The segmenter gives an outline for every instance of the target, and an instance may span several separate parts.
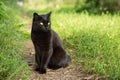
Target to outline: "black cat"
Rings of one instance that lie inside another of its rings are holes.
[[[42,73],[46,73],[46,68],[55,69],[57,69],[63,67],[67,67],[68,65],[71,61],[71,59],[69,55],[67,55],[65,50],[64,49],[62,42],[57,34],[57,33],[52,30],[51,29],[51,19],[50,21],[51,12],[50,12],[47,14],[39,15],[36,13],[33,14],[33,21],[32,25],[31,38],[34,45],[35,51],[35,58],[37,65],[37,66],[36,70],[40,72],[38,73],[44,74]]]

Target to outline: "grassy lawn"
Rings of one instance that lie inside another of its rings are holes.
[[[97,15],[91,15],[91,16],[87,14],[78,14],[74,13],[70,14],[66,13],[62,13],[58,14],[54,13],[52,16],[52,28],[60,35],[64,42],[67,50],[71,55],[79,66],[76,66],[86,73],[93,74],[95,73],[96,74],[104,76],[107,78],[107,77],[110,79],[115,80],[119,79],[120,69],[120,47],[120,30],[119,32],[120,27],[119,27],[120,25],[119,20],[120,22],[120,17],[117,15],[111,15],[107,14],[99,16]]]

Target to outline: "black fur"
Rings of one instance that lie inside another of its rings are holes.
[[[46,68],[54,69],[58,69],[62,67],[67,67],[70,62],[71,62],[71,59],[69,55],[67,55],[65,50],[64,49],[62,42],[56,32],[54,32],[51,28],[51,19],[50,21],[51,12],[50,12],[47,14],[39,15],[36,13],[33,14],[33,21],[32,25],[31,38],[34,45],[35,51],[35,58],[37,65],[37,66],[36,70],[40,72],[38,73],[44,74],[42,73],[46,73]]]

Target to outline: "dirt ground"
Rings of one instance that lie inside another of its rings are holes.
[[[31,40],[26,43],[27,44],[26,49],[25,59],[27,60],[28,64],[30,67],[32,74],[30,78],[30,80],[105,80],[100,78],[102,77],[96,77],[96,75],[90,75],[82,73],[79,69],[78,71],[77,68],[73,60],[70,65],[66,68],[61,68],[57,70],[55,70],[47,69],[47,73],[45,74],[40,74],[34,70],[35,68],[35,60],[34,55],[35,51],[34,53],[34,48],[32,43]]]
[[[34,71],[35,66],[34,68],[35,64],[34,53],[34,49],[33,45],[31,41],[28,41],[27,46],[27,51],[26,49],[27,55],[25,55],[26,60],[27,58],[28,64],[31,68],[31,70],[33,73],[32,77],[31,75],[31,80],[81,80],[83,75],[84,74],[82,74],[78,71],[77,71],[75,67],[76,67],[73,63],[73,61],[67,68],[63,68],[56,70],[47,69],[47,73],[45,74],[39,74],[38,72]]]

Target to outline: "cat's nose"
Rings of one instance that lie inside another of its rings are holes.
[[[49,27],[46,27],[46,30],[49,30]]]

